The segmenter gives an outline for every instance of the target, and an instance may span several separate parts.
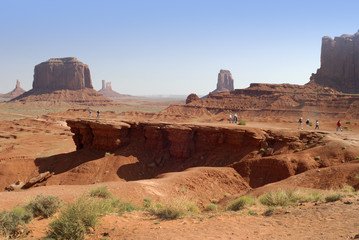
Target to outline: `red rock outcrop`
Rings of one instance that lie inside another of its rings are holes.
[[[59,90],[63,89],[76,90],[88,88],[93,88],[91,80],[90,71],[88,66],[79,61],[74,57],[69,57],[67,58],[53,58],[39,64],[35,66],[34,74],[33,89],[36,90]]]
[[[217,88],[211,93],[214,93],[226,91],[230,91],[234,90],[234,81],[231,74],[229,70],[223,70],[221,69],[219,74],[218,75]]]
[[[322,156],[323,163],[319,163],[314,160],[314,156],[319,153],[309,151],[312,147],[325,146],[319,133],[291,131],[284,132],[251,128],[210,126],[206,125],[135,122],[125,122],[85,120],[66,120],[74,134],[73,138],[78,150],[83,149],[95,149],[107,152],[112,152],[117,156],[136,156],[139,162],[130,166],[132,172],[136,166],[139,171],[144,171],[141,166],[147,166],[151,169],[153,176],[160,173],[180,170],[196,166],[214,166],[218,167],[233,166],[250,185],[258,187],[271,182],[277,181],[307,170],[324,166],[324,161],[329,161],[333,156]],[[304,149],[307,144],[309,152],[303,151],[296,156],[292,155],[296,148]],[[261,148],[271,149],[271,154],[267,155],[261,152]]]
[[[20,87],[20,82],[21,81],[17,80],[15,89],[8,93],[4,94],[0,94],[0,97],[5,98],[7,98],[11,99],[17,97],[25,92],[25,90]]]
[[[333,39],[327,36],[322,38],[321,57],[321,65],[316,74],[312,74],[310,82],[329,87],[345,93],[359,93],[359,31],[353,35],[343,35]]]
[[[192,93],[193,94],[188,95],[186,99],[186,104],[191,103],[193,101],[195,101],[199,99],[199,98],[196,94]]]
[[[113,90],[112,89],[111,82],[105,82],[105,80],[102,80],[102,89],[97,92],[101,93],[104,96],[110,98],[116,98],[129,97],[130,95],[121,94]]]
[[[274,121],[298,121],[299,117],[303,116],[312,119],[359,119],[359,95],[342,94],[328,87],[324,87],[316,84],[303,85],[281,84],[262,84],[252,83],[249,88],[243,89],[239,89],[229,92],[223,92],[215,94],[211,94],[206,98],[202,98],[184,105],[173,105],[157,114],[159,115],[166,116],[168,120],[173,115],[178,119],[183,116],[184,118],[189,114],[191,117],[200,116],[207,112],[212,114],[211,119],[218,115],[218,120],[224,119],[227,120],[229,113],[237,113],[240,119],[262,121]]]

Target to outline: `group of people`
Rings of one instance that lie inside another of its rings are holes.
[[[298,122],[299,122],[298,129],[299,131],[299,129],[303,130],[303,118],[301,117]],[[342,132],[341,122],[342,121],[338,120],[337,125],[337,132],[340,129]],[[319,129],[319,120],[316,120],[315,130],[316,129],[320,130]],[[310,127],[311,125],[309,119],[307,119],[306,122],[307,127]]]
[[[229,117],[229,123],[235,123],[236,124],[238,120],[236,112],[233,116],[233,120],[232,118],[232,114],[230,112]]]
[[[97,119],[101,118],[100,117],[100,112],[101,111],[97,110]],[[91,109],[87,110],[89,111],[89,116],[91,119],[92,115],[92,110]]]

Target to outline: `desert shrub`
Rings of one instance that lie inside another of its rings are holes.
[[[300,149],[295,149],[295,152],[300,152],[302,150]]]
[[[143,199],[144,203],[144,207],[147,208],[151,207],[152,201],[152,199],[150,198],[145,198]]]
[[[205,208],[205,211],[217,211],[219,208],[219,206],[215,204],[211,203],[209,204],[207,204]]]
[[[358,160],[359,158],[359,156],[357,156],[356,155],[355,160]]]
[[[349,185],[344,185],[340,191],[344,193],[354,193],[355,192],[355,188]]]
[[[83,239],[85,234],[88,232],[89,227],[94,227],[98,221],[98,217],[104,214],[114,211],[112,200],[106,199],[101,199],[91,198],[87,196],[83,195],[76,202],[72,204],[68,204],[58,217],[54,221],[49,224],[50,232],[50,237],[57,239]]]
[[[256,211],[257,210],[250,210],[246,213],[249,215],[253,216],[258,215]]]
[[[259,199],[260,203],[267,206],[286,206],[290,204],[290,200],[288,195],[286,191],[284,190],[280,190],[276,191],[271,191],[260,196]]]
[[[114,199],[114,197],[112,193],[106,188],[108,187],[102,186],[95,188],[90,191],[90,195],[91,197],[95,197],[107,199]]]
[[[135,210],[138,208],[131,203],[132,202],[123,201],[118,199],[118,200],[113,201],[112,205],[116,208],[116,212],[121,215],[126,212],[130,212]]]
[[[354,178],[359,181],[359,174],[356,174]]]
[[[112,154],[110,152],[106,152],[104,156],[106,157]]]
[[[212,198],[211,203],[216,204],[218,203],[218,200],[217,199],[213,199]]]
[[[232,195],[229,193],[225,193],[224,197],[225,196],[226,197],[230,197]]]
[[[260,153],[265,152],[265,149],[264,148],[260,148],[259,152],[262,152]]]
[[[350,130],[348,126],[344,126],[344,129],[348,131]]]
[[[341,194],[337,193],[336,194],[332,194],[325,197],[326,202],[332,202],[336,201],[341,200],[343,196]]]
[[[27,203],[25,207],[27,211],[31,212],[32,213],[34,217],[41,216],[47,218],[51,216],[58,211],[62,204],[62,200],[60,199],[56,196],[45,196],[41,194],[37,196],[34,199]]]
[[[16,206],[18,207],[14,207],[11,211],[12,212],[16,215],[19,216],[22,221],[27,224],[28,223],[32,220],[34,216],[32,216],[34,215],[25,208],[21,206]]]
[[[342,146],[342,149],[345,150],[346,148],[346,146]]]
[[[192,213],[199,213],[199,209],[195,204],[182,199],[178,199],[173,201],[162,204],[157,204],[153,207],[150,208],[150,213],[151,213],[161,218],[166,219],[177,219],[182,217],[185,215]]]
[[[309,126],[313,126],[313,122],[309,122]]]
[[[243,120],[239,120],[238,123],[238,125],[246,125],[246,122]]]
[[[273,215],[275,208],[272,206],[268,207],[267,210],[262,214],[265,216],[269,216]]]
[[[27,228],[25,224],[24,218],[24,214],[22,212],[18,211],[9,211],[5,210],[1,212],[0,213],[0,237],[9,238],[15,238],[19,236],[25,232],[27,232]]]
[[[323,195],[318,192],[314,190],[302,190],[299,189],[291,191],[290,196],[291,202],[294,203],[304,202],[317,201],[321,200],[323,197]]]
[[[350,125],[352,123],[349,121],[347,121],[346,124]]]
[[[254,204],[254,199],[252,197],[246,196],[241,196],[241,197],[229,203],[227,207],[227,210],[232,211],[237,211],[241,210],[247,206],[249,205],[250,206]]]
[[[315,156],[314,159],[318,161],[319,159],[320,161],[320,156]]]

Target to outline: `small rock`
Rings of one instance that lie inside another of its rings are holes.
[[[356,234],[353,239],[359,239],[359,234]]]
[[[345,201],[344,204],[352,204],[354,202],[349,201]]]

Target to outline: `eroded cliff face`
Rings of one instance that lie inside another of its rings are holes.
[[[265,130],[235,126],[224,127],[215,125],[211,126],[205,125],[156,123],[138,122],[82,120],[66,120],[74,134],[73,138],[78,150],[82,149],[97,150],[114,153],[115,156],[132,156],[137,158],[139,162],[128,167],[132,171],[136,170],[144,176],[153,177],[165,172],[178,171],[197,166],[214,166],[218,167],[231,166],[252,186],[258,187],[268,183],[284,179],[295,174],[311,169],[320,167],[321,164],[315,161],[313,156],[306,156],[302,158],[298,157],[293,158],[290,154],[296,149],[310,148],[322,144],[322,138],[317,133],[307,132],[289,131],[285,133],[272,130]],[[141,179],[141,176],[131,178],[131,180]]]
[[[93,88],[90,73],[89,67],[73,57],[67,58],[56,58],[50,59],[35,66],[34,74],[33,89],[36,90],[59,90],[63,89],[76,90],[88,88]]]
[[[359,93],[359,31],[353,35],[343,35],[339,37],[331,38],[326,36],[322,38],[321,59],[321,65],[316,74],[312,74],[311,81],[323,86],[327,86],[346,93]]]

